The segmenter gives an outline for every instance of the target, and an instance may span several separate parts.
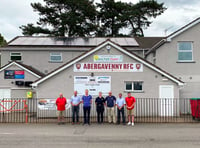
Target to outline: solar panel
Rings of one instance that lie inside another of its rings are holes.
[[[105,41],[108,39],[122,46],[139,46],[137,42],[134,38],[130,38],[126,37],[127,38],[121,37],[112,38],[100,37],[88,37],[83,38],[79,37],[74,38],[70,37],[34,37],[20,36],[15,39],[8,44],[10,46],[48,46],[96,46]]]

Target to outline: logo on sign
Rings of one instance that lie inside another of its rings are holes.
[[[142,64],[136,64],[136,68],[139,69],[140,69],[141,65]]]
[[[79,63],[77,63],[76,66],[77,69],[80,69],[81,68],[81,64]]]

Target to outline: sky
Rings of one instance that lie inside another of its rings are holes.
[[[167,9],[164,13],[157,17],[150,20],[153,22],[149,27],[144,30],[144,35],[147,36],[166,36],[199,17],[200,17],[200,0],[156,0],[160,3],[164,3],[164,6],[168,8]],[[17,36],[21,36],[22,34],[21,29],[19,29],[19,26],[28,24],[29,23],[34,23],[38,20],[39,16],[36,11],[35,13],[30,5],[30,3],[37,2],[43,2],[43,0],[0,0],[0,32],[4,37],[7,41],[9,41],[15,37]],[[120,0],[123,2],[129,2],[136,3],[140,0]],[[95,0],[95,2],[99,2],[102,0]]]

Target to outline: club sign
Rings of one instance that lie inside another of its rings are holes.
[[[74,72],[143,72],[143,64],[139,63],[78,63],[74,64]]]

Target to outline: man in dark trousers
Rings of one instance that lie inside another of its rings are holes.
[[[103,123],[103,119],[104,109],[105,100],[103,96],[102,97],[102,92],[99,92],[99,96],[97,97],[95,101],[97,113],[97,119],[98,123]]]
[[[111,123],[112,123],[113,120],[113,123],[117,123],[116,122],[115,107],[114,109],[116,100],[115,96],[113,96],[111,91],[110,90],[109,94],[105,99],[107,107],[108,118],[108,122]]]
[[[122,115],[122,119],[124,126],[125,124],[125,118],[124,111],[124,107],[126,103],[125,104],[125,100],[122,96],[122,93],[119,93],[119,96],[116,101],[117,111],[117,124],[120,124],[120,115]]]
[[[83,105],[84,117],[84,121],[83,125],[87,124],[90,125],[90,112],[92,101],[92,96],[88,94],[88,89],[85,90],[85,95],[82,96]]]
[[[79,106],[81,102],[81,100],[80,96],[77,95],[77,91],[74,91],[74,95],[72,96],[70,102],[71,100],[72,110],[72,124],[75,124],[75,115],[76,117],[76,123],[79,124]]]
[[[64,98],[62,93],[60,93],[59,99],[58,97],[56,101],[57,109],[58,122],[59,126],[60,124],[64,124],[64,118],[65,106],[67,102],[65,96]]]

